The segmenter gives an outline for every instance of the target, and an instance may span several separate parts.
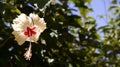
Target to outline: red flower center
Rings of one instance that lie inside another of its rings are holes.
[[[27,29],[24,33],[24,35],[29,36],[27,37],[31,37],[31,36],[36,34],[36,32],[34,31],[36,27],[30,28],[31,27],[27,27]]]

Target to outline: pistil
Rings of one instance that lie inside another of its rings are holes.
[[[34,31],[36,28],[37,27],[29,28],[31,27],[27,27],[26,32],[25,30],[24,35],[29,36],[27,37],[31,37],[31,36],[36,34],[36,32]]]

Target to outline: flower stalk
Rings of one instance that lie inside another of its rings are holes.
[[[24,56],[26,60],[30,60],[31,56],[32,58],[32,53],[31,46],[32,48],[31,41],[28,49],[24,54]]]

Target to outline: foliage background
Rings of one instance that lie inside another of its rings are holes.
[[[46,8],[45,5],[49,0],[0,0],[0,67],[119,67],[120,65],[120,18],[120,8],[118,4],[117,0],[113,0],[111,6],[108,11],[111,11],[112,15],[109,15],[107,21],[108,19],[108,25],[97,28],[96,20],[90,16],[89,17],[87,13],[94,12],[91,7],[90,9],[89,6],[92,1],[93,0],[59,0],[59,4],[54,2],[55,0]],[[11,34],[13,30],[11,26],[12,22],[12,20],[16,17],[21,13],[24,13],[28,15],[33,12],[37,14],[41,17],[44,17],[47,24],[47,28],[41,35],[39,40],[37,44],[36,43],[32,43],[33,47],[32,46],[32,51],[33,55],[30,61],[25,60],[23,56],[25,50],[28,46],[28,42],[26,42],[21,46],[20,47],[14,39],[14,36]],[[71,11],[76,11],[77,13],[77,10],[73,8],[69,8],[69,3],[73,3],[79,10],[80,11],[80,15],[74,15]],[[44,11],[40,11],[39,9],[43,9],[42,8],[46,9]],[[35,7],[34,4],[38,4],[38,8]],[[102,35],[99,33],[103,33],[104,37],[99,36]],[[104,15],[103,17],[100,18],[104,18]]]

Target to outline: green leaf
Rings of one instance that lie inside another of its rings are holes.
[[[21,61],[20,60],[17,55],[14,55],[17,61]]]
[[[88,13],[87,9],[82,7],[78,9],[80,10],[80,14],[84,17],[86,17]]]

